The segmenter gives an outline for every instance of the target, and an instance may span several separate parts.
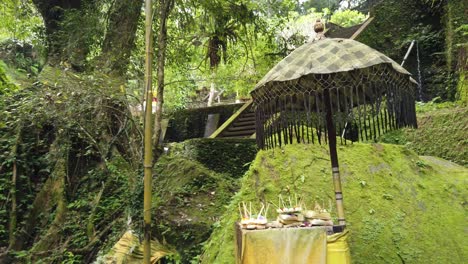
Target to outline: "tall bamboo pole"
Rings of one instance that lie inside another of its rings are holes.
[[[152,0],[145,0],[145,37],[146,47],[145,70],[145,82],[146,100],[144,130],[144,210],[144,233],[143,252],[144,264],[150,264],[151,254],[150,239],[151,241],[151,204],[152,170],[152,159],[153,161],[152,152],[152,101],[153,97],[152,88],[152,63],[153,59],[152,46]]]
[[[333,116],[329,89],[324,89],[324,100],[326,111],[326,117],[329,147],[330,155],[332,170],[332,174],[335,194],[335,198],[337,207],[338,217],[338,221],[340,225],[346,225],[344,213],[343,198],[341,184],[337,152],[336,145],[336,131],[335,126],[333,120]]]

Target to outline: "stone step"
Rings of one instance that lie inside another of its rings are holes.
[[[254,120],[250,120],[246,121],[237,121],[232,124],[232,126],[236,127],[248,125],[253,125],[255,126],[256,121]]]
[[[246,117],[242,116],[243,117],[239,117],[235,122],[241,121],[239,122],[250,121],[255,121],[255,116],[250,117]]]
[[[232,132],[230,131],[235,131],[250,130],[248,131],[253,130],[255,130],[255,124],[253,125],[239,126],[237,127],[231,126],[227,128],[227,131]]]
[[[255,133],[255,129],[253,129],[251,130],[232,131],[225,131],[222,133],[222,137],[248,137],[254,134]]]

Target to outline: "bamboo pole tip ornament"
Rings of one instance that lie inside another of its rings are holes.
[[[314,39],[315,41],[324,39],[326,38],[324,32],[324,25],[321,21],[320,19],[317,19],[314,25],[314,30],[316,33],[316,35]]]
[[[324,25],[321,21],[320,19],[317,19],[314,25],[314,30],[316,33],[323,32],[324,30]]]

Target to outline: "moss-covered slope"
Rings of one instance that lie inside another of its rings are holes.
[[[410,147],[420,154],[425,155],[432,155],[451,160],[461,165],[468,166],[468,139],[467,135],[468,123],[468,107],[463,106],[441,109],[420,114],[419,115],[418,123],[419,129],[411,130],[406,131],[406,138],[411,143]]]
[[[220,218],[234,193],[238,188],[238,181],[229,175],[213,172],[196,161],[188,159],[181,155],[168,155],[160,157],[155,168],[153,204],[154,214],[153,235],[162,242],[166,242],[176,248],[181,257],[182,263],[189,263],[191,259],[200,254],[202,247],[201,243],[207,240],[211,234],[213,224]]]
[[[420,155],[428,155],[440,157],[457,163],[466,167],[468,166],[468,137],[466,136],[468,128],[468,107],[466,106],[446,103],[438,104],[431,102],[418,106],[418,129],[405,129],[396,131],[386,134],[381,138],[382,142],[400,144],[406,144],[407,147],[415,151]]]
[[[348,227],[351,232],[350,245],[353,263],[463,263],[468,257],[468,249],[465,226],[467,213],[466,209],[468,170],[447,161],[431,157],[420,157],[401,146],[381,144],[356,144],[339,147],[339,154],[343,185],[344,198]],[[257,202],[261,200],[276,201],[279,194],[297,193],[303,197],[309,206],[314,200],[327,204],[333,197],[330,163],[327,148],[315,145],[289,145],[284,148],[259,152],[249,171],[243,178],[241,190],[235,196],[217,228],[208,242],[202,259],[202,263],[234,263],[234,236],[233,225],[238,219],[237,204],[241,201]]]

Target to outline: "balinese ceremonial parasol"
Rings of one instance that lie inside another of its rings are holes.
[[[256,133],[257,143],[260,148],[272,148],[286,144],[296,143],[317,143],[328,142],[329,146],[339,224],[345,225],[343,200],[336,147],[337,136],[342,144],[347,144],[347,140],[355,141],[359,140],[364,141],[375,140],[379,135],[404,126],[416,127],[414,84],[410,77],[410,73],[386,56],[362,43],[348,39],[330,39],[326,38],[307,43],[298,48],[271,69],[251,93],[256,115]]]

